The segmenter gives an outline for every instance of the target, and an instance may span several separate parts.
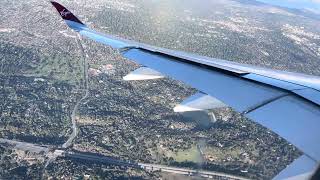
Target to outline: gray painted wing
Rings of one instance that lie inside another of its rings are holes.
[[[160,48],[122,39],[116,37],[95,32],[87,27],[83,23],[64,18],[67,25],[84,36],[88,38],[115,48],[125,57],[135,62],[153,69],[167,76],[183,82],[211,96],[215,97],[252,120],[265,126],[283,137],[304,152],[306,157],[315,164],[320,163],[320,132],[318,128],[320,124],[320,78],[313,76],[273,70],[217,59],[209,58],[171,50]],[[69,14],[67,9],[62,8],[63,12]]]

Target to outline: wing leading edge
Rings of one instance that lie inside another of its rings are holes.
[[[307,162],[312,165],[314,170],[320,161],[320,132],[318,128],[320,124],[320,78],[313,76],[273,70],[217,59],[204,57],[156,47],[144,44],[126,40],[116,37],[99,33],[92,30],[85,25],[68,10],[56,2],[52,2],[68,26],[82,35],[86,37],[119,50],[122,55],[127,58],[146,67],[151,68],[162,74],[183,82],[209,95],[218,99],[252,120],[268,128],[287,140],[301,150],[305,155],[295,162],[294,167],[299,163]],[[285,169],[282,174],[292,171]]]

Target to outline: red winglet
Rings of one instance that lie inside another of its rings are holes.
[[[52,1],[51,2],[52,4],[57,10],[60,14],[63,19],[66,20],[72,21],[84,25],[79,19],[75,16],[66,8],[60,4],[56,2]]]

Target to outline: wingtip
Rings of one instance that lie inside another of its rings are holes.
[[[50,1],[50,2],[55,8],[63,19],[66,20],[78,23],[82,25],[83,25],[85,24],[81,22],[74,14],[62,5],[54,1]]]

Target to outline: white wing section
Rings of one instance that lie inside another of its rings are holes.
[[[130,73],[124,77],[123,76],[123,80],[128,81],[145,80],[160,79],[165,77],[159,72],[149,68],[145,67],[141,67]]]
[[[252,120],[265,126],[280,135],[300,149],[306,155],[299,159],[291,166],[295,167],[296,162],[308,165],[315,167],[316,164],[320,162],[320,131],[318,130],[320,126],[320,78],[313,76],[273,70],[221,60],[208,58],[151,46],[98,33],[90,29],[82,23],[71,13],[67,18],[63,17],[68,25],[70,27],[84,36],[95,41],[117,48],[123,56],[137,63],[155,70],[166,76],[170,77],[183,82],[211,96],[216,98]],[[53,3],[59,12],[64,8]],[[309,160],[315,162],[313,165]],[[308,157],[306,161],[304,157]]]
[[[219,108],[226,107],[227,107],[226,105],[217,99],[213,97],[203,93],[199,92],[184,101],[180,104],[178,105],[174,108],[174,112],[182,112],[197,111],[201,111]]]

